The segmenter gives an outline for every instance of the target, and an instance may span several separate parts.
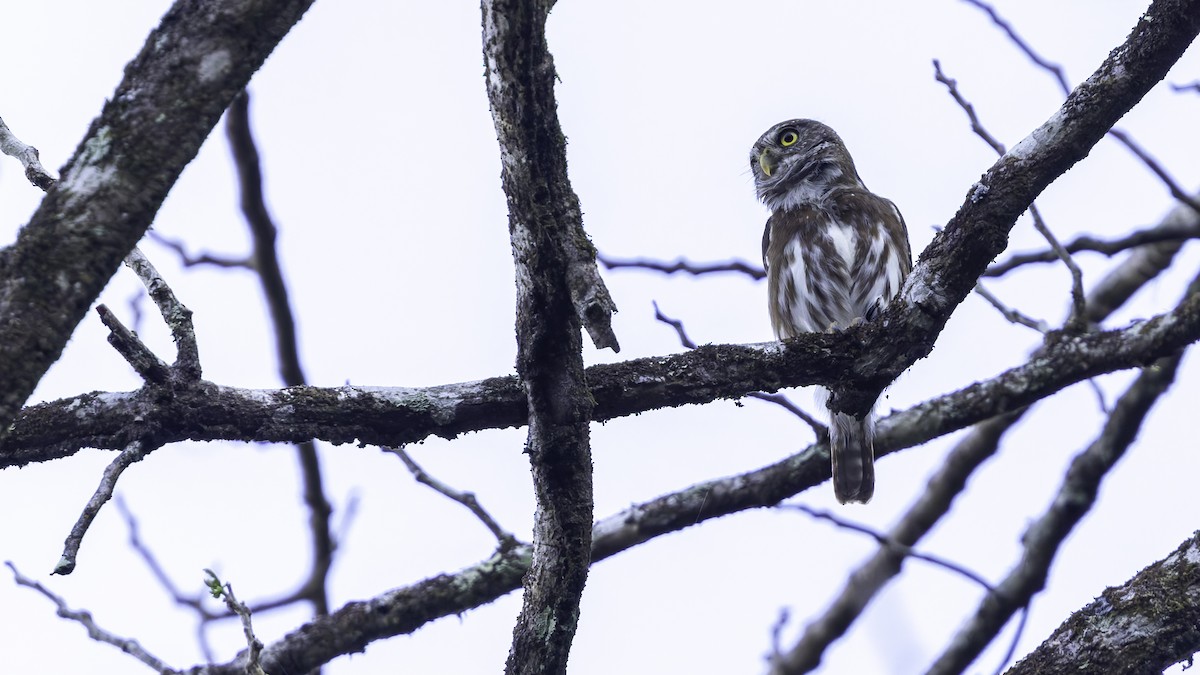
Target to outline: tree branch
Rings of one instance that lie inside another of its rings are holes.
[[[519,540],[510,532],[502,527],[480,503],[473,492],[458,490],[429,474],[401,447],[388,447],[383,448],[400,458],[415,480],[466,508],[496,537],[498,546],[503,550],[519,544]]]
[[[888,539],[907,546],[918,543],[949,510],[973,473],[997,451],[1004,435],[1028,412],[1030,408],[1019,408],[977,425],[951,449],[941,467],[929,481],[928,485],[888,534]],[[772,668],[778,673],[801,673],[810,671],[818,666],[826,649],[844,634],[888,582],[900,573],[904,557],[883,546],[850,575],[841,591],[824,613],[810,623],[796,644],[786,653],[778,654]],[[1167,248],[1149,264],[1135,253],[1107,275],[1088,298],[1089,322],[1100,323],[1132,296],[1135,290],[1168,268],[1180,246],[1160,243],[1145,248]],[[1196,217],[1187,207],[1179,206],[1173,213],[1188,217]],[[1046,344],[1031,356],[1031,362],[1040,359],[1050,344]],[[1122,288],[1120,295],[1105,289]]]
[[[140,54],[127,67],[122,81],[63,170],[61,180],[50,190],[14,244],[0,253],[0,383],[0,428],[7,427],[45,372],[59,356],[70,335],[121,262],[142,236],[185,165],[190,162],[230,101],[309,6],[312,0],[178,0],[148,37]]]
[[[1095,600],[1073,614],[1042,644],[1007,671],[1007,675],[1068,675],[1080,672],[1080,654],[1086,654],[1088,666],[1095,672],[1117,672],[1135,675],[1157,675],[1172,664],[1189,659],[1200,649],[1200,634],[1195,630],[1200,624],[1200,532],[1196,532],[1170,555],[1144,569],[1123,585],[1107,589]]]
[[[1047,512],[1030,526],[1022,538],[1024,553],[1006,578],[985,596],[976,613],[959,631],[947,649],[928,671],[930,675],[956,675],[964,671],[1003,628],[1013,613],[1027,606],[1033,595],[1044,587],[1050,564],[1065,538],[1093,505],[1101,482],[1135,439],[1150,409],[1172,385],[1182,354],[1162,359],[1145,369],[1117,402],[1100,435],[1087,449],[1074,458],[1057,495]],[[1200,286],[1199,279],[1193,285],[1195,292]]]
[[[302,672],[342,654],[360,651],[371,641],[414,631],[427,622],[487,603],[518,588],[529,564],[532,548],[524,545],[495,553],[491,558],[453,574],[439,575],[413,585],[384,593],[366,602],[353,603],[301,627],[265,650],[262,665],[268,672],[290,668],[294,672]],[[815,443],[794,456],[763,468],[725,478],[707,481],[636,505],[596,522],[592,528],[591,561],[598,561],[668,533],[678,531],[715,518],[753,508],[769,507],[829,479],[828,453]],[[1000,377],[881,420],[877,427],[876,449],[880,456],[929,440],[931,430],[961,416],[980,402],[1014,401],[1021,408],[1021,397],[1007,387],[1011,382],[1033,374],[1033,370],[1058,371],[1053,360],[1037,359],[1037,364],[1027,364]],[[189,671],[211,675],[240,674],[240,659],[229,663]],[[934,507],[923,515],[937,514],[936,501],[952,499],[953,491],[938,491]],[[899,529],[891,535],[899,541],[912,536]],[[1200,302],[1193,296],[1196,314],[1200,314]]]
[[[1123,114],[1138,102],[1155,83],[1159,82],[1200,31],[1200,0],[1156,0],[1142,16],[1123,44],[1113,50],[1093,75],[1077,87],[1052,117],[1000,158],[972,188],[958,212],[922,253],[899,296],[876,320],[844,333],[870,344],[876,352],[869,368],[846,371],[838,381],[832,381],[832,408],[855,414],[866,413],[883,388],[915,361],[927,355],[952,312],[973,288],[992,260],[1005,249],[1012,225],[1047,185],[1084,157]]]
[[[300,359],[296,326],[276,246],[277,228],[266,206],[260,160],[250,125],[248,92],[242,91],[234,100],[226,115],[226,133],[238,176],[241,209],[249,227],[253,244],[252,267],[260,281],[275,333],[280,375],[285,386],[299,386],[307,383]],[[334,543],[330,528],[331,506],[325,494],[319,456],[315,444],[310,438],[295,444],[303,485],[303,500],[309,511],[309,529],[312,541],[312,560],[309,576],[298,593],[311,602],[317,615],[327,614],[329,610],[327,579],[333,564]]]
[[[1135,232],[1113,240],[1101,240],[1089,235],[1081,235],[1064,246],[1070,254],[1086,251],[1100,253],[1108,257],[1148,244],[1163,242],[1179,242],[1200,237],[1200,214],[1188,207],[1178,222],[1169,227],[1164,227],[1165,223]],[[1059,257],[1052,249],[1043,251],[1014,254],[1004,261],[990,266],[983,276],[988,277],[1000,277],[1021,266],[1032,263],[1044,263],[1057,261]]]
[[[380,445],[415,442],[433,435],[450,439],[467,432],[525,425],[527,403],[517,378],[509,377],[423,388],[296,387],[279,390],[252,390],[226,387],[202,381],[176,391],[165,401],[153,387],[125,393],[91,393],[25,408],[0,446],[0,468],[67,457],[82,447],[119,449],[132,440],[129,430],[135,421],[154,422],[163,444],[187,439],[292,442],[315,438],[336,444],[357,442]],[[1064,388],[1097,375],[1134,367],[1174,353],[1200,338],[1200,296],[1190,296],[1171,311],[1119,330],[1072,336],[1053,334],[1041,356],[989,379],[926,402],[880,421],[881,427],[895,425],[901,439],[895,447],[923,441],[1030,404]],[[585,370],[596,408],[592,420],[602,421],[662,408],[741,398],[755,391],[771,391],[821,382],[820,376],[854,367],[856,355],[838,355],[827,346],[832,334],[813,334],[791,340],[792,348],[780,349],[778,343],[751,345],[707,345],[679,354],[591,366]],[[811,351],[795,347],[812,342]]]
[[[1052,62],[1036,53],[1031,46],[1018,34],[1013,26],[1002,18],[994,8],[981,0],[965,0],[970,4],[984,11],[994,23],[1003,31],[1022,53],[1040,68],[1052,75],[1065,96],[1071,92],[1064,68],[1059,64]],[[1115,128],[1108,131],[1110,135],[1123,145],[1166,185],[1170,193],[1178,200],[1200,213],[1200,202],[1192,198],[1152,156],[1133,140],[1127,132]]]
[[[588,571],[593,506],[590,423],[595,405],[587,385],[582,358],[581,321],[598,348],[619,349],[609,321],[615,307],[597,271],[594,250],[583,229],[579,203],[568,179],[564,138],[556,114],[554,63],[546,45],[545,22],[553,3],[540,0],[483,0],[483,46],[487,91],[501,152],[503,186],[508,198],[509,228],[516,271],[518,371],[527,401],[528,435],[525,449],[531,464],[536,502],[532,564],[525,577],[523,601],[505,671],[510,674],[565,673],[570,647],[579,621],[579,606]]]
[[[78,623],[86,629],[90,638],[98,642],[109,644],[132,656],[159,673],[175,673],[162,661],[148,652],[134,639],[121,637],[100,627],[88,611],[72,610],[63,598],[51,592],[40,583],[22,575],[11,561],[5,561],[13,574],[15,582],[19,585],[33,589],[56,604],[58,616]]]
[[[694,263],[680,257],[673,262],[667,262],[643,258],[631,259],[618,259],[600,254],[596,258],[608,269],[642,269],[671,274],[678,272],[684,272],[696,276],[716,273],[731,272],[742,274],[759,281],[766,276],[765,270],[759,265],[752,264],[741,260],[733,260],[717,263]]]

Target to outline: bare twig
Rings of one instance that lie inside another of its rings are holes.
[[[46,192],[56,183],[56,179],[52,177],[40,163],[39,152],[35,147],[25,144],[16,137],[2,119],[0,119],[0,152],[18,159],[25,168],[25,176],[31,183]]]
[[[1109,257],[1141,246],[1162,242],[1179,242],[1200,237],[1200,219],[1177,219],[1156,225],[1113,240],[1101,240],[1088,235],[1081,235],[1064,246],[1069,253],[1088,252],[1097,252]],[[1032,263],[1046,263],[1060,260],[1059,256],[1052,250],[1015,254],[1004,261],[990,266],[983,276],[990,277],[1000,277],[1021,266]]]
[[[850,574],[842,589],[825,612],[809,623],[801,637],[791,649],[779,655],[772,665],[775,673],[805,673],[817,668],[827,647],[843,635],[885,585],[900,572],[905,557],[902,550],[882,546],[869,559]],[[970,433],[956,444],[915,502],[885,537],[889,540],[906,547],[912,547],[948,512],[953,501],[964,488],[970,475],[998,449],[1001,438],[1024,414],[1024,409],[988,421],[973,428]]]
[[[644,258],[630,259],[618,259],[598,253],[597,258],[607,269],[643,269],[670,274],[681,272],[699,276],[707,274],[731,272],[743,274],[757,280],[765,279],[765,270],[760,266],[738,260],[716,263],[693,263],[681,257],[673,262],[658,261]]]
[[[264,645],[255,635],[253,631],[250,608],[236,598],[230,583],[223,583],[211,569],[205,569],[207,585],[211,594],[214,598],[223,600],[229,610],[241,619],[244,634],[248,647],[245,670],[247,675],[266,675],[261,666],[260,660]]]
[[[981,283],[977,283],[975,292],[983,298],[1003,315],[1009,322],[1031,328],[1043,334],[1048,333],[1051,327],[1043,320],[1036,320],[1005,304]]]
[[[129,298],[127,303],[132,317],[131,323],[133,332],[136,333],[142,329],[144,316],[144,312],[142,306],[142,302],[146,295],[144,289],[136,289]]]
[[[1129,133],[1123,130],[1114,128],[1109,131],[1110,136],[1116,139],[1128,149],[1153,173],[1166,185],[1171,195],[1179,201],[1188,205],[1200,214],[1200,202],[1192,197],[1167,171],[1153,156],[1135,141]]]
[[[769,663],[775,661],[781,654],[782,636],[782,632],[786,627],[790,619],[790,613],[787,607],[780,608],[778,619],[772,624],[771,633],[771,652],[767,659]]]
[[[655,311],[655,319],[672,327],[676,331],[681,345],[689,349],[695,349],[697,345],[687,334],[683,324],[682,320],[671,318],[662,313],[656,301],[652,301],[652,305]]]
[[[1085,318],[1086,308],[1083,286],[1082,273],[1070,254],[1061,244],[1046,224],[1035,204],[1030,204],[1029,209],[1035,228],[1048,242],[1052,251],[1067,267],[1072,279],[1072,309],[1066,324],[1068,329],[1077,332],[1086,328]],[[958,90],[956,80],[950,78],[943,73],[939,61],[935,59],[933,63],[935,70],[935,79],[946,86],[950,94],[969,117],[973,131],[999,155],[1005,155],[1006,147],[985,129],[973,107]],[[1011,32],[1011,27],[1000,19],[990,7],[975,0],[966,0],[988,12],[999,25],[1021,44],[1020,38]],[[1014,321],[1013,315],[1006,314],[1010,321]],[[996,302],[992,302],[999,310],[1002,306]],[[1030,52],[1032,58],[1040,58]]]
[[[110,331],[108,341],[146,383],[161,384],[166,382],[170,374],[170,367],[160,359],[142,342],[138,336],[123,325],[103,303],[95,308],[102,322]]]
[[[142,460],[152,449],[144,440],[134,440],[104,470],[99,486],[84,508],[80,516],[66,539],[63,553],[52,574],[70,575],[76,565],[76,559],[84,536],[103,505],[111,499],[118,480],[123,472],[133,463]]]
[[[817,440],[828,439],[828,427],[796,405],[784,395],[777,393],[754,392],[747,394],[747,398],[753,398],[777,405],[794,414],[812,428]],[[694,349],[698,346],[689,338],[684,327],[682,320],[672,318],[662,313],[656,302],[652,302],[656,320],[671,326],[675,329],[679,338],[681,345],[689,349]]]
[[[1187,92],[1200,93],[1200,81],[1196,81],[1188,84],[1177,84],[1175,83],[1169,84],[1173,91],[1180,92]]]
[[[472,512],[496,538],[501,549],[509,549],[520,543],[514,535],[500,526],[498,522],[481,506],[473,492],[457,490],[432,476],[416,463],[402,447],[394,446],[384,448],[399,457],[416,481],[429,487],[440,494],[462,505]]]
[[[296,325],[275,243],[278,230],[266,206],[260,159],[249,120],[249,94],[243,90],[234,100],[227,113],[226,132],[239,180],[241,209],[251,232],[253,244],[253,268],[259,277],[273,323],[281,377],[286,386],[299,386],[307,383],[299,355]],[[315,442],[305,441],[295,445],[303,482],[303,499],[309,510],[309,526],[312,539],[313,557],[309,577],[299,592],[311,601],[316,615],[326,615],[329,610],[327,579],[333,563],[334,542],[330,529],[331,506],[324,492],[322,472]]]
[[[1036,230],[1046,239],[1055,255],[1061,260],[1068,269],[1072,280],[1071,290],[1072,308],[1066,323],[1066,329],[1075,332],[1081,332],[1087,328],[1086,318],[1087,310],[1083,284],[1082,271],[1071,255],[1061,244],[1046,224],[1035,204],[1031,204],[1029,210]]]
[[[798,406],[787,397],[779,393],[752,392],[746,396],[780,406],[802,420],[812,429],[818,442],[828,441],[828,427],[817,419]]]
[[[1015,30],[1009,23],[1002,18],[992,6],[980,0],[963,0],[980,9],[989,15],[994,24],[1004,31],[1013,43],[1033,62],[1053,75],[1065,95],[1070,93],[1070,88],[1064,70],[1060,65],[1045,59],[1035,52],[1032,48]]]
[[[963,0],[984,11],[991,19],[1028,58],[1039,67],[1052,75],[1064,95],[1069,95],[1071,90],[1063,67],[1040,56],[1032,48],[1015,30],[1012,25],[1003,19],[994,8],[981,0]],[[1167,186],[1173,197],[1200,212],[1200,202],[1192,198],[1151,155],[1134,142],[1128,133],[1114,127],[1108,131],[1108,135],[1116,139],[1132,153]]]
[[[168,238],[151,229],[147,234],[149,238],[170,249],[176,253],[184,267],[205,266],[212,266],[222,268],[232,268],[254,270],[254,265],[250,258],[235,258],[206,253],[195,255],[190,254],[182,241]]]
[[[13,574],[15,582],[19,585],[33,589],[57,605],[57,616],[76,622],[85,627],[90,638],[95,641],[112,645],[160,673],[172,673],[176,672],[159,659],[148,652],[134,639],[121,637],[101,628],[87,611],[70,609],[65,600],[50,591],[38,582],[23,576],[11,561],[5,561]]]
[[[142,281],[148,293],[158,308],[173,337],[178,352],[173,369],[189,380],[199,380],[202,374],[191,310],[180,301],[155,268],[136,246],[124,260],[125,265],[134,271]]]
[[[972,131],[994,150],[998,154],[1003,155],[1006,151],[1005,146],[988,131],[982,124],[973,106],[960,92],[957,87],[957,80],[948,77],[942,70],[940,62],[937,58],[932,61],[935,68],[935,79],[946,86],[948,92],[966,114],[971,124]]]
[[[853,522],[835,515],[831,512],[799,504],[781,504],[778,508],[797,510],[818,519],[826,520],[841,528],[868,535],[883,547],[902,557],[920,559],[958,574],[978,584],[988,591],[994,591],[993,586],[974,571],[939,556],[919,552],[891,536],[879,532],[868,526]]]

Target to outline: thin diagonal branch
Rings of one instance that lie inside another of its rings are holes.
[[[1200,214],[1200,201],[1192,197],[1154,157],[1132,138],[1130,134],[1120,129],[1113,129],[1108,133],[1111,137],[1115,138],[1140,160],[1167,187],[1170,194],[1177,200],[1186,204]]]
[[[63,575],[70,574],[75,568],[79,551],[83,538],[102,507],[112,498],[118,479],[128,467],[144,458],[154,448],[139,439],[133,442],[114,459],[104,471],[99,485],[93,495],[89,500],[66,539],[62,556],[52,573]]]
[[[994,590],[991,584],[977,573],[957,563],[939,556],[921,552],[887,534],[881,533],[868,526],[850,521],[834,514],[828,510],[818,509],[801,504],[781,504],[779,508],[796,510],[820,520],[825,520],[841,528],[867,535],[873,539],[884,549],[902,558],[912,558],[921,560],[950,571],[974,582],[989,592]]]
[[[1070,93],[1070,87],[1064,70],[1061,65],[1050,61],[1037,54],[1029,44],[1018,34],[1013,26],[1001,17],[992,6],[980,0],[963,0],[966,2],[984,11],[991,19],[1028,58],[1040,67],[1052,74],[1065,95]]]
[[[911,546],[920,541],[949,510],[955,499],[965,488],[968,478],[997,451],[1004,435],[1028,412],[1029,408],[1018,408],[977,425],[951,449],[940,468],[888,535],[890,540]],[[904,557],[882,547],[851,574],[830,607],[809,625],[794,647],[785,655],[778,657],[780,672],[802,673],[817,668],[826,649],[844,634],[886,584],[900,572]],[[1179,249],[1178,243],[1152,244],[1137,252],[1156,250],[1160,253],[1149,260],[1136,254],[1125,260],[1099,283],[1089,299],[1089,322],[1099,323],[1126,302],[1136,291],[1169,267]],[[1164,220],[1164,224],[1180,217],[1197,217],[1188,208],[1180,206]],[[1052,346],[1048,341],[1030,359],[1030,363],[1040,360]]]
[[[828,438],[828,427],[803,410],[784,395],[776,393],[752,392],[746,396],[777,405],[792,413],[808,425],[813,431],[815,436],[819,440]],[[694,349],[698,346],[688,337],[682,321],[678,319],[674,319],[662,313],[658,305],[654,301],[655,319],[674,328],[682,345],[689,349]]]
[[[1050,326],[1044,320],[1034,319],[1005,304],[981,283],[978,283],[974,291],[983,298],[1005,317],[1009,322],[1030,328],[1044,334],[1050,331]]]
[[[1071,255],[1062,245],[1044,221],[1036,205],[1031,204],[1029,209],[1035,228],[1049,244],[1051,249],[1067,268],[1072,279],[1071,290],[1072,308],[1065,325],[1065,329],[1077,332],[1085,330],[1087,326],[1084,318],[1087,314],[1087,310],[1083,286],[1082,271]]]
[[[1112,240],[1101,240],[1089,235],[1081,235],[1064,246],[1069,253],[1096,252],[1110,257],[1148,244],[1181,241],[1200,238],[1200,216],[1184,217],[1169,224],[1165,222]],[[1004,261],[991,265],[983,276],[988,277],[1000,277],[1021,266],[1033,263],[1047,263],[1059,260],[1059,256],[1052,250],[1014,254]]]
[[[1068,250],[1064,248],[1046,224],[1036,206],[1031,203],[1029,209],[1036,230],[1047,240],[1054,255],[1064,263],[1072,277],[1072,310],[1066,324],[1069,330],[1079,331],[1085,328],[1084,319],[1086,308],[1081,271]],[[990,134],[981,122],[974,108],[958,90],[956,81],[945,75],[941,68],[939,61],[935,59],[933,63],[935,68],[935,79],[945,85],[951,95],[968,116],[973,131],[1001,156],[1007,152],[1003,144]],[[976,290],[1001,311],[1005,311],[1000,303],[977,284]],[[1005,314],[1009,320],[1042,330],[1037,325],[1021,321],[1019,315],[1011,310]],[[993,11],[985,5],[967,0],[984,8],[999,22]],[[1011,31],[1011,27],[1001,22],[1002,26]]]
[[[170,375],[170,367],[160,359],[131,331],[122,324],[106,305],[100,304],[95,308],[102,322],[110,331],[108,341],[135,371],[148,383],[161,384],[166,382]]]
[[[12,562],[5,562],[14,575],[16,584],[33,589],[56,604],[58,616],[78,623],[86,629],[90,638],[98,642],[109,644],[132,656],[159,673],[172,673],[176,672],[159,659],[148,652],[135,640],[118,636],[100,627],[88,611],[72,610],[63,598],[46,589],[41,583],[23,576]]]
[[[1148,412],[1172,384],[1182,355],[1162,359],[1145,369],[1117,402],[1100,435],[1087,449],[1075,457],[1052,505],[1027,531],[1022,538],[1024,550],[1020,560],[993,593],[987,594],[973,617],[959,631],[948,647],[929,670],[929,675],[949,675],[963,672],[1002,629],[1013,613],[1028,605],[1031,597],[1044,587],[1049,568],[1058,550],[1067,536],[1093,505],[1101,482],[1135,439]]]
[[[299,386],[307,383],[300,360],[296,325],[275,243],[278,230],[266,206],[260,159],[250,126],[249,111],[249,94],[243,90],[234,100],[227,113],[226,132],[238,176],[241,208],[250,230],[253,244],[252,266],[260,280],[274,329],[281,378],[286,386]],[[309,576],[298,593],[312,602],[316,614],[323,615],[329,612],[327,579],[333,563],[334,543],[330,528],[331,506],[325,494],[319,456],[315,445],[311,440],[295,444],[303,485],[303,499],[309,511],[309,527],[312,540],[312,560]]]
[[[219,599],[223,600],[230,612],[240,618],[248,648],[246,655],[245,675],[266,675],[260,664],[261,655],[264,645],[255,635],[252,625],[251,611],[249,607],[237,599],[230,583],[223,583],[212,570],[204,569],[207,576],[206,583],[212,596]]]
[[[473,492],[457,490],[429,474],[401,447],[387,447],[386,450],[398,456],[413,476],[416,481],[429,487],[433,490],[462,505],[474,514],[496,538],[499,546],[502,550],[510,548],[520,543],[513,534],[502,527],[482,506]]]
[[[183,242],[165,237],[156,231],[152,230],[147,233],[147,237],[175,252],[184,267],[191,267],[209,265],[221,268],[241,269],[254,270],[253,260],[245,257],[237,258],[206,253],[194,255],[188,252]]]
[[[1065,96],[1071,92],[1063,66],[1043,58],[1018,34],[1013,26],[1002,18],[994,8],[981,0],[964,0],[988,14],[991,19],[1027,57],[1039,67],[1052,75]],[[1131,138],[1128,132],[1114,128],[1108,131],[1108,135],[1119,141],[1168,187],[1169,192],[1178,200],[1200,212],[1200,201],[1194,200],[1153,157]]]

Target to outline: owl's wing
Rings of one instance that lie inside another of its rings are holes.
[[[900,259],[902,263],[902,280],[911,271],[912,263],[911,245],[909,240],[906,223],[900,211],[893,201],[884,199],[896,217],[895,223],[885,223],[889,233],[896,245],[900,254]]]
[[[765,228],[762,240],[762,255],[764,271],[769,272],[769,266],[767,253],[770,244],[771,226],[771,218],[768,218]]]

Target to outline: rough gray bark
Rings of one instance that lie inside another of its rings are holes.
[[[314,438],[336,444],[361,442],[381,445],[416,442],[433,435],[448,439],[472,431],[523,426],[527,423],[527,400],[516,377],[499,377],[481,381],[421,388],[341,387],[294,387],[278,390],[247,390],[200,381],[172,389],[168,398],[160,387],[148,386],[134,392],[112,393],[94,392],[25,408],[0,446],[0,468],[58,459],[86,447],[121,449],[143,422],[156,424],[167,443],[182,440],[225,440],[296,442]],[[880,453],[912,445],[1036,402],[1068,386],[1098,375],[1142,365],[1200,340],[1200,297],[1192,296],[1171,311],[1122,329],[1075,336],[1053,336],[1037,359],[879,421]],[[762,345],[707,345],[685,353],[591,366],[584,371],[595,406],[592,420],[602,421],[662,408],[696,404],[811,383],[847,364],[839,353],[777,348],[776,342]],[[815,342],[834,339],[824,334],[811,336]]]
[[[518,371],[527,403],[528,438],[525,450],[530,459],[536,502],[532,564],[524,580],[523,602],[506,667],[508,673],[564,673],[579,617],[579,607],[590,559],[593,498],[589,427],[595,403],[587,386],[582,358],[581,321],[589,326],[610,316],[612,307],[576,310],[580,302],[592,308],[599,297],[609,297],[596,271],[595,256],[583,230],[579,204],[568,180],[564,137],[557,121],[553,61],[546,47],[545,22],[553,3],[536,0],[484,0],[482,4],[487,89],[501,152],[503,186],[508,198],[509,228],[516,271]],[[615,338],[596,343],[617,348]],[[581,278],[580,268],[590,272],[590,279]]]
[[[1147,567],[1123,585],[1106,589],[1098,598],[1073,614],[1039,647],[1007,671],[1007,675],[1071,675],[1082,672],[1125,673],[1131,675],[1156,675],[1175,663],[1187,660],[1200,649],[1200,534],[1199,530],[1167,557]]]
[[[50,365],[57,359],[73,330],[121,262],[147,230],[165,196],[234,97],[308,7],[312,0],[180,0],[169,10],[125,72],[125,77],[61,173],[61,178],[11,246],[0,252],[0,425],[7,427]]]

